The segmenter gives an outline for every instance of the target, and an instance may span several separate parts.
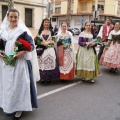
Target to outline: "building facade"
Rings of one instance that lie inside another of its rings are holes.
[[[99,25],[104,23],[108,16],[114,20],[119,20],[120,18],[120,0],[71,0],[71,25],[69,25],[73,28],[81,28],[82,24],[83,26],[86,21],[89,21],[96,25]],[[66,21],[67,10],[68,4],[67,5],[68,0],[52,0],[52,2],[54,6],[53,11],[52,21],[53,27],[55,24],[60,25],[61,23]],[[97,11],[95,19],[94,16],[96,14],[93,14],[94,12],[92,11]]]
[[[20,13],[20,17],[26,25],[31,31],[34,37],[37,33],[39,28],[42,21],[42,19],[46,17],[46,7],[48,3],[48,1],[46,0],[33,0],[35,1],[31,0],[14,0],[14,7],[18,9]],[[4,18],[4,16],[5,16],[8,9],[8,0],[0,0],[0,24]]]

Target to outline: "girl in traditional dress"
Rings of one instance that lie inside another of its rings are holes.
[[[91,29],[91,23],[87,22],[85,24],[85,29],[84,31],[80,33],[79,38],[78,44],[79,46],[76,57],[76,74],[77,76],[83,78],[81,79],[85,81],[89,81],[93,83],[94,83],[94,78],[98,76],[99,76],[99,68],[98,61],[95,49],[94,46],[96,45],[90,41],[94,38],[94,34],[92,34]]]
[[[22,114],[22,111],[32,111],[32,108],[36,108],[38,107],[37,102],[36,87],[35,89],[34,80],[35,80],[33,74],[34,71],[32,71],[34,67],[36,67],[37,63],[36,64],[37,59],[37,55],[32,60],[32,53],[35,54],[37,53],[34,50],[34,45],[33,40],[31,36],[31,34],[27,27],[19,19],[19,14],[18,10],[14,9],[10,9],[8,12],[6,17],[1,26],[1,32],[0,37],[3,41],[4,49],[5,54],[9,56],[10,54],[14,52],[14,50],[15,42],[20,39],[23,39],[27,41],[31,45],[32,49],[35,52],[29,51],[20,51],[16,53],[16,57],[17,61],[15,67],[8,65],[7,66],[3,60],[3,57],[1,52],[0,54],[0,98],[0,106],[6,114],[15,113],[13,120],[19,120]],[[32,62],[36,59],[35,64],[35,66],[33,66]],[[39,79],[40,78],[36,79],[39,80]]]
[[[59,62],[60,74],[60,79],[63,80],[69,80],[74,78],[74,73],[75,75],[74,71],[75,59],[74,51],[75,53],[74,49],[74,45],[73,38],[72,34],[68,31],[67,30],[67,25],[66,23],[62,23],[61,26],[60,30],[57,36],[57,50]]]
[[[49,47],[47,46],[53,43],[54,44],[56,43],[53,41],[51,41],[52,37],[54,34],[52,30],[51,23],[50,25],[50,20],[47,18],[45,18],[42,23],[38,33],[42,41],[40,48],[37,49],[38,57],[39,69],[41,81],[42,82],[46,81],[49,82],[53,79],[55,79],[59,78],[59,68],[57,60],[55,47],[53,44],[53,47]],[[42,49],[42,54],[41,51],[41,47]]]
[[[106,48],[103,53],[101,58],[100,61],[101,64],[110,68],[111,68],[110,71],[114,72],[118,72],[118,68],[120,68],[120,23],[118,22],[116,22],[114,28],[115,29],[111,31],[109,36],[108,39],[109,39],[106,47],[104,48]]]

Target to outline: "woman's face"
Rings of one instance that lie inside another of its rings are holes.
[[[86,23],[85,28],[87,30],[91,30],[91,24],[90,23]]]
[[[47,20],[45,20],[44,23],[44,28],[49,28],[50,24],[51,23]]]
[[[17,12],[9,12],[9,15],[7,16],[9,23],[10,21],[10,26],[13,27],[17,27],[19,18],[19,16]]]
[[[67,30],[67,26],[64,22],[61,27],[62,31],[66,31]]]
[[[117,22],[114,27],[115,27],[115,30],[119,30],[120,28],[120,23],[118,22]]]

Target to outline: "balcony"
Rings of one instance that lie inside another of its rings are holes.
[[[88,7],[85,9],[77,8],[77,14],[85,14],[83,13],[88,14],[92,13],[92,9]]]

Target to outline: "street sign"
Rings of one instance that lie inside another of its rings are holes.
[[[99,18],[99,11],[93,11],[93,17],[94,19]]]
[[[48,3],[46,7],[47,17],[50,18],[53,11],[53,4],[49,2]]]
[[[84,23],[86,21],[84,19],[80,19],[80,23]]]

